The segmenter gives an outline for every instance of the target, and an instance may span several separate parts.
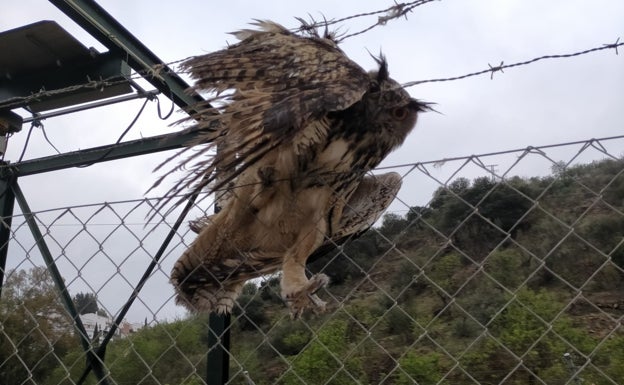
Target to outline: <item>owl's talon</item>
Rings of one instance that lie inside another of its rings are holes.
[[[291,312],[291,318],[296,319],[300,318],[307,309],[311,309],[316,313],[323,313],[326,309],[326,302],[320,299],[315,293],[329,283],[329,277],[324,274],[317,274],[310,279],[305,287],[296,292],[284,295],[285,301],[286,301]]]
[[[323,313],[326,311],[326,306],[327,302],[320,299],[317,295],[313,294],[307,296],[309,297],[309,298],[314,305],[313,311],[318,314]]]

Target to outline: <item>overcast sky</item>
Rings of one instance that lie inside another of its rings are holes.
[[[574,58],[548,60],[495,73],[491,81],[489,74],[458,81],[423,84],[408,88],[413,97],[437,103],[439,113],[424,113],[401,149],[390,155],[382,165],[391,166],[624,134],[624,47],[618,55],[612,49]],[[341,48],[365,69],[376,67],[368,52],[385,52],[392,77],[400,82],[457,76],[498,65],[502,61],[508,64],[546,55],[572,53],[623,39],[624,2],[620,0],[581,1],[577,0],[443,0],[418,7],[405,18],[395,20],[362,35],[347,39]],[[103,256],[97,244],[109,235],[119,221],[108,207],[89,221],[91,237],[78,226],[106,202],[141,199],[156,177],[150,171],[167,155],[160,154],[23,178],[20,182],[33,211],[89,204],[96,206],[73,210],[79,220],[66,213],[49,230],[59,244],[50,246],[57,253],[65,252],[59,263],[73,292],[94,288],[109,311],[116,313],[167,229],[160,227],[141,243],[129,235],[128,229],[142,237],[145,210],[141,207],[126,218],[132,223],[113,232],[105,244]],[[166,63],[220,49],[235,39],[226,33],[242,28],[252,19],[271,19],[291,28],[298,26],[295,16],[333,19],[389,7],[393,1],[232,1],[216,3],[196,0],[162,2],[115,0],[100,0],[100,4]],[[135,101],[43,121],[47,135],[61,152],[113,143],[139,110],[143,101]],[[86,45],[106,50],[46,0],[3,0],[0,31],[43,20],[54,20]],[[168,299],[173,293],[165,279],[182,246],[168,254],[141,296],[141,302],[128,315],[133,322],[153,313],[159,319],[185,313]],[[392,209],[400,213],[410,206],[425,205],[438,184],[416,170],[405,176],[404,186]],[[150,103],[126,140],[171,132],[170,123],[182,115],[177,114],[166,122],[157,118],[155,101]],[[507,175],[548,175],[551,162],[538,155],[526,158]],[[55,154],[54,150],[44,139],[41,129],[34,130],[24,159]],[[498,174],[506,173],[520,153],[480,159],[486,164],[493,164]],[[22,150],[28,127],[10,140],[5,160],[16,161]],[[346,21],[339,29],[349,34],[375,23],[377,16]],[[457,171],[462,162],[446,162],[430,169],[442,181]],[[569,161],[581,146],[554,149],[547,154],[555,160]],[[483,168],[468,165],[455,175],[471,178],[487,174]],[[616,156],[624,155],[624,141],[605,141],[606,150]],[[15,266],[25,257],[19,246],[12,245],[9,267]],[[57,210],[41,215],[42,223],[51,223],[64,212]],[[133,204],[113,204],[109,207],[123,217]],[[578,159],[585,161],[604,158],[599,152],[588,150]],[[17,236],[27,250],[32,244],[23,228]],[[128,283],[118,276],[110,281],[118,266]],[[161,106],[168,110],[169,101],[161,96]],[[40,262],[32,251],[32,261],[19,266]],[[397,168],[405,174],[410,167]]]

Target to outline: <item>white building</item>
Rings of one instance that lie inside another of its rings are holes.
[[[88,314],[79,315],[89,338],[93,340],[97,325],[98,335],[99,333],[98,340],[102,338],[109,330],[114,321],[111,317],[103,316],[93,313],[86,313]],[[124,338],[142,328],[144,325],[137,323],[131,324],[124,319],[117,329],[114,336],[116,338]]]
[[[96,328],[99,332],[99,338],[106,333],[107,333],[114,321],[109,317],[99,315],[95,313],[88,313],[79,316],[85,328],[88,337],[93,339]]]

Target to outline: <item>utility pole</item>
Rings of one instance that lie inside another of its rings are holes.
[[[572,376],[572,382],[577,385],[582,385],[583,382],[581,378],[576,375],[577,370],[573,361],[572,355],[567,352],[563,354],[563,359],[567,366]]]
[[[497,169],[498,164],[491,164],[489,165],[485,165],[485,167],[489,169],[491,176],[490,175],[492,182],[494,182],[496,181],[496,177]]]

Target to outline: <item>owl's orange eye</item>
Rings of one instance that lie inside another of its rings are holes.
[[[404,120],[409,114],[409,112],[407,108],[405,107],[397,107],[392,110],[392,115],[395,119],[400,120]]]

